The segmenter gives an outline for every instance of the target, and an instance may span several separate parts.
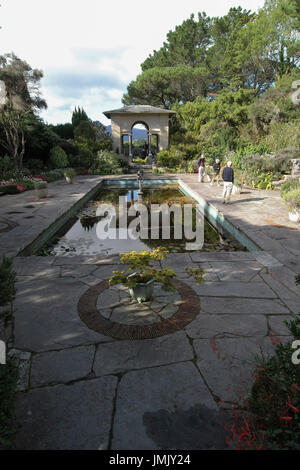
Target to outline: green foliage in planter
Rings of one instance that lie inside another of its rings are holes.
[[[40,189],[44,189],[47,188],[47,182],[45,181],[39,180],[41,181],[35,181],[34,184],[34,188],[38,190]]]
[[[67,179],[67,177],[71,179],[73,179],[77,174],[75,170],[71,168],[68,169],[64,171],[64,175]]]
[[[300,189],[295,189],[297,190],[294,190],[284,193],[282,198],[284,203],[289,211],[291,212],[296,210],[300,210]]]
[[[159,247],[153,250],[144,250],[139,253],[133,251],[119,255],[122,264],[126,264],[128,266],[127,271],[113,271],[113,275],[109,281],[112,284],[122,284],[127,287],[133,288],[138,283],[146,283],[152,280],[161,283],[163,289],[173,291],[175,290],[171,283],[171,279],[176,276],[175,272],[171,269],[167,268],[161,269],[157,269],[151,266],[151,261],[159,262],[165,259],[168,252],[168,250],[162,247]]]
[[[277,449],[300,450],[300,365],[293,364],[292,359],[292,355],[296,352],[292,347],[293,341],[300,340],[300,314],[293,320],[284,322],[288,328],[292,338],[291,343],[284,344],[280,343],[275,345],[275,355],[269,358],[259,361],[256,367],[255,376],[255,381],[249,399],[249,411],[254,414],[257,427],[261,432],[265,433],[265,448]]]

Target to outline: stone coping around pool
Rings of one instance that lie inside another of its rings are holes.
[[[182,302],[178,310],[172,317],[150,325],[130,325],[122,323],[114,322],[104,317],[97,308],[97,300],[100,294],[104,292],[109,286],[109,281],[105,280],[90,288],[82,295],[78,303],[78,313],[81,319],[87,326],[90,329],[106,336],[122,340],[140,340],[160,337],[180,330],[190,323],[195,318],[199,311],[200,307],[200,299],[196,292],[184,282],[177,279],[172,281],[173,284],[181,296]]]
[[[181,189],[188,195],[196,200],[201,206],[204,214],[217,231],[223,235],[229,235],[234,238],[250,251],[260,251],[259,246],[251,240],[251,238],[239,228],[230,222],[224,217],[223,213],[212,204],[204,199],[199,193],[191,189],[182,179],[177,179]]]

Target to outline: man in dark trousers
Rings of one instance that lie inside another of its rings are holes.
[[[223,203],[229,203],[230,198],[234,182],[234,172],[231,166],[232,166],[232,162],[228,161],[227,165],[228,166],[224,168],[222,175],[222,177],[224,181],[224,188],[222,198],[223,196]]]
[[[213,174],[212,179],[210,184],[212,187],[215,180],[216,179],[217,181],[217,186],[220,186],[219,182],[220,166],[220,160],[218,159],[216,159],[213,165]]]

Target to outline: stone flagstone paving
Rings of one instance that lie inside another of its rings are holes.
[[[140,340],[118,339],[92,330],[80,319],[78,308],[82,296],[106,280],[118,266],[116,257],[105,258],[82,256],[70,258],[48,257],[14,258],[14,265],[18,276],[15,312],[14,338],[10,354],[18,359],[21,371],[15,421],[17,429],[16,449],[226,449],[225,421],[231,417],[232,404],[246,395],[252,384],[251,372],[255,355],[272,353],[273,347],[269,337],[270,332],[277,334],[283,342],[289,340],[283,320],[292,318],[300,309],[300,288],[294,285],[294,275],[300,271],[300,249],[299,230],[284,218],[280,200],[270,198],[275,193],[252,191],[232,200],[232,204],[224,207],[217,197],[219,189],[197,184],[194,176],[181,176],[186,184],[224,213],[227,218],[251,235],[262,251],[249,252],[170,254],[164,265],[175,269],[179,281],[188,286],[200,301],[194,318],[181,329],[161,336]],[[180,309],[182,298],[178,292],[170,294],[157,290],[153,301],[140,306],[131,301],[124,290],[111,286],[95,297],[96,308],[106,320],[127,325],[150,326],[159,321],[171,321]],[[184,271],[186,265],[205,268],[205,283],[199,284]],[[21,196],[0,198],[0,213],[6,214],[14,209],[3,206],[10,201],[20,207]],[[44,216],[41,207],[30,223],[31,227]],[[8,232],[2,232],[4,251],[8,233],[14,238],[14,227]],[[19,220],[11,215],[8,220]]]

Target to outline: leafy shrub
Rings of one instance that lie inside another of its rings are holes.
[[[55,169],[48,171],[47,174],[48,181],[51,182],[55,181],[60,178],[64,176],[64,170],[62,169]]]
[[[50,155],[50,160],[54,167],[57,168],[64,168],[68,166],[69,164],[68,158],[64,150],[58,146],[51,148]]]
[[[80,167],[82,163],[81,164],[80,156],[78,155],[70,155],[72,154],[68,155],[69,165],[74,168]]]
[[[288,328],[292,338],[291,343],[281,344],[274,334],[270,335],[275,348],[275,355],[270,358],[258,362],[255,374],[255,382],[252,388],[249,400],[249,411],[255,415],[257,426],[266,436],[266,446],[273,449],[280,449],[293,450],[300,449],[300,366],[292,363],[292,355],[296,352],[292,347],[293,341],[300,340],[300,314],[293,320],[284,322]]]
[[[12,170],[14,170],[14,166],[11,158],[7,155],[3,156],[5,157],[0,158],[0,175],[3,174],[4,174]]]
[[[1,365],[0,368],[0,448],[7,448],[11,447],[13,434],[11,427],[11,420],[13,415],[15,396],[15,392],[18,375],[18,371],[12,361],[8,359],[6,365]],[[11,303],[14,300],[16,291],[15,288],[16,274],[13,269],[11,259],[3,257],[0,266],[0,307],[4,307]],[[0,321],[0,326],[5,327],[9,312],[5,312],[2,310]]]
[[[290,191],[283,194],[283,201],[289,211],[300,210],[300,189],[295,189],[297,190]]]
[[[87,140],[90,140],[95,141],[96,139],[96,131],[93,125],[88,121],[84,120],[79,122],[78,126],[75,127],[74,132],[74,136],[76,140],[81,137]]]
[[[15,183],[11,184],[7,184],[3,187],[2,188],[2,192],[5,194],[18,194],[19,192],[17,186],[19,186]]]
[[[277,122],[271,123],[269,129],[269,133],[265,136],[264,141],[266,144],[276,152],[289,147],[299,148],[299,133],[300,119],[295,120],[291,120],[288,122]]]
[[[89,172],[92,174],[106,175],[111,174],[123,174],[124,163],[123,159],[119,155],[112,151],[102,150],[104,151],[99,151],[92,167]]]
[[[191,160],[193,161],[189,161],[187,165],[187,172],[190,173],[196,173],[198,170],[198,164],[197,160]]]
[[[148,160],[148,157],[144,158],[146,159],[138,158],[133,159],[133,162],[136,163],[142,164],[146,164]]]
[[[32,173],[31,170],[30,170],[27,168],[23,167],[22,172],[24,176],[31,176]]]
[[[181,162],[183,161],[184,157],[183,153],[181,151],[174,147],[170,147],[170,149],[168,150],[164,150],[160,152],[156,155],[157,162],[161,165],[168,168],[174,168],[180,165]]]
[[[152,170],[152,174],[161,174],[165,173],[165,169],[164,168],[154,167]]]
[[[271,172],[266,172],[258,170],[253,170],[255,171],[246,171],[243,173],[247,184],[250,184],[253,188],[271,190],[273,189],[273,185],[272,182],[274,179],[274,174]]]
[[[35,171],[39,171],[43,169],[44,168],[44,164],[42,160],[36,159],[27,159],[26,162],[26,166],[30,169]]]
[[[14,285],[16,278],[16,274],[13,269],[12,263],[12,259],[3,257],[0,265],[0,308],[10,303],[14,300],[16,291]]]
[[[291,179],[282,184],[280,192],[281,197],[283,197],[283,195],[293,190],[300,189],[300,183],[299,179]]]
[[[0,449],[6,450],[11,448],[13,444],[14,431],[12,428],[12,422],[14,410],[16,390],[16,386],[18,378],[18,369],[12,360],[8,358],[6,365],[0,367]]]
[[[90,149],[86,143],[81,143],[77,145],[78,152],[80,164],[81,165],[87,168],[90,168],[93,164],[95,160],[95,156],[91,149]]]
[[[18,185],[26,186],[27,189],[30,190],[34,189],[34,181],[32,179],[28,178],[26,179],[22,179],[18,181]]]

